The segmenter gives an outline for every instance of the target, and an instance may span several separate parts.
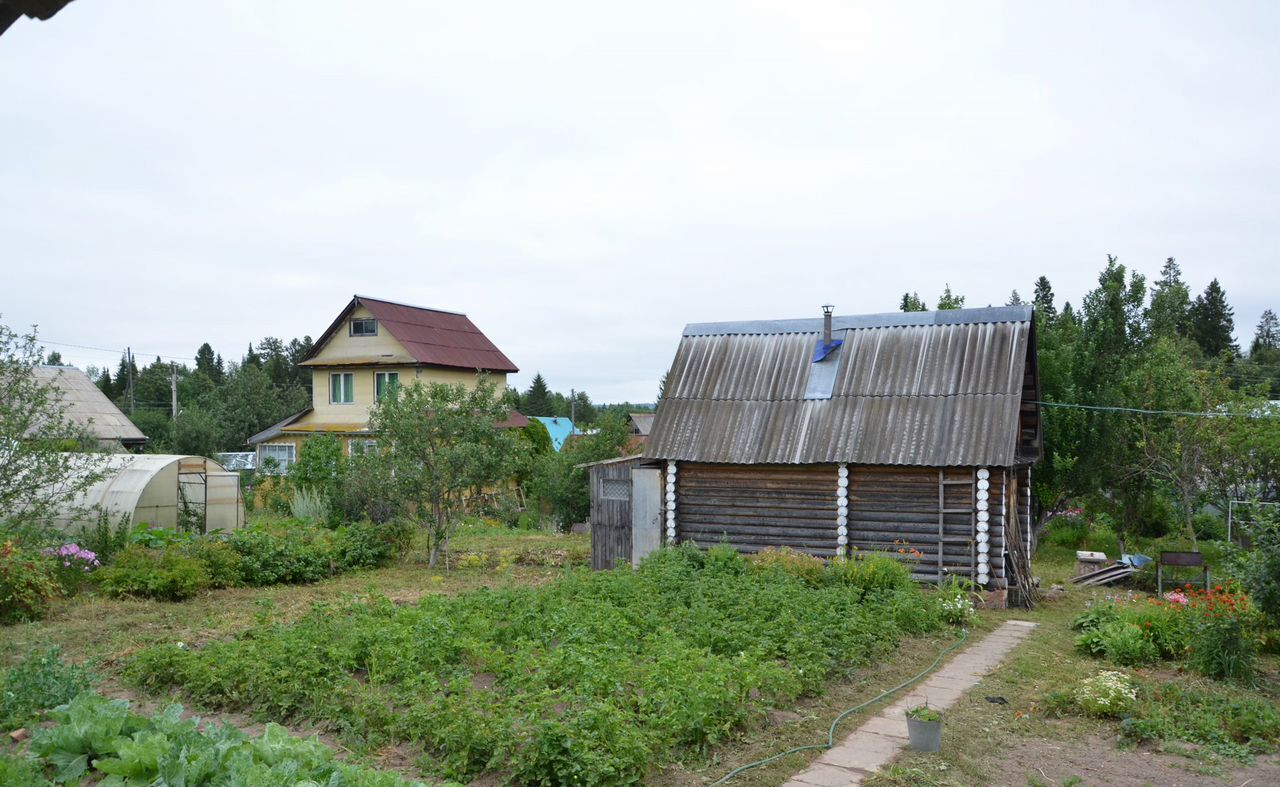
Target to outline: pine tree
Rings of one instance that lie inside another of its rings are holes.
[[[1233,309],[1228,305],[1225,292],[1215,277],[1190,307],[1190,333],[1207,357],[1215,357],[1227,350],[1239,355],[1233,339],[1234,326]]]
[[[522,413],[528,416],[536,416],[545,417],[555,415],[551,394],[545,380],[539,372],[535,376],[528,390],[522,395],[521,400],[523,407]]]
[[[255,350],[251,342],[242,361],[242,366],[251,366],[262,369],[262,358]]]
[[[1280,320],[1272,309],[1265,309],[1257,327],[1251,349],[1251,356],[1267,350],[1280,350]]]
[[[1055,297],[1050,283],[1046,276],[1041,276],[1036,281],[1034,287],[1033,304],[1036,311],[1044,320],[1051,322],[1055,320],[1058,313],[1054,303]]]
[[[1013,289],[1006,305],[1009,306],[1016,306],[1025,304],[1017,289]]]
[[[1146,313],[1149,334],[1154,339],[1187,336],[1189,328],[1189,318],[1191,305],[1189,291],[1182,278],[1180,267],[1174,257],[1169,257],[1162,268],[1160,277],[1152,287],[1151,303]]]
[[[940,310],[951,310],[963,308],[965,303],[965,296],[954,295],[948,283],[939,299],[937,309]]]
[[[919,298],[918,293],[911,292],[903,294],[900,304],[900,310],[904,312],[912,312],[927,311],[928,307],[926,303]]]

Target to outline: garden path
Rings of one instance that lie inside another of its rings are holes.
[[[891,761],[908,743],[905,712],[908,708],[925,703],[944,711],[949,708],[1002,662],[1012,650],[1028,636],[1037,624],[1026,621],[1011,620],[1004,623],[979,643],[971,645],[923,682],[913,687],[899,699],[882,710],[825,753],[806,770],[792,777],[783,787],[844,787],[859,785],[877,770]]]

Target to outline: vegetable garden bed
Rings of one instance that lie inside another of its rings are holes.
[[[421,746],[423,772],[464,781],[486,773],[519,784],[621,784],[638,782],[651,766],[733,737],[771,708],[820,691],[826,681],[877,661],[907,635],[939,629],[944,618],[937,595],[920,591],[902,574],[847,565],[823,568],[798,559],[750,561],[724,548],[705,552],[684,548],[660,552],[636,571],[572,572],[544,587],[473,591],[454,597],[429,597],[403,607],[379,597],[321,604],[295,623],[278,623],[265,615],[244,635],[191,649],[174,644],[145,648],[132,658],[124,671],[131,682],[154,693],[174,689],[202,707],[247,711],[274,721],[305,719],[331,726],[353,747],[366,750],[403,742]]]

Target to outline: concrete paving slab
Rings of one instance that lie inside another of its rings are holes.
[[[864,778],[890,762],[908,743],[905,710],[925,701],[944,710],[952,706],[1004,660],[1012,649],[1026,639],[1037,624],[1027,621],[1006,621],[994,632],[954,657],[940,669],[881,710],[825,753],[807,769],[794,776],[784,787],[839,787],[862,784]]]
[[[850,785],[861,784],[864,778],[864,773],[827,763],[816,763],[794,778],[803,784],[815,787],[846,787]]]

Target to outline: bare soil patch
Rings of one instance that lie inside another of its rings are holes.
[[[1142,787],[1146,785],[1165,787],[1194,787],[1198,785],[1280,785],[1280,756],[1272,755],[1258,758],[1253,765],[1244,766],[1228,761],[1209,766],[1183,756],[1144,749],[1128,750],[1118,748],[1116,740],[1092,736],[1080,741],[1025,739],[1012,739],[994,756],[985,761],[991,784],[1024,787],[1030,784],[1058,785],[1076,778],[1083,785],[1104,785],[1118,787]]]

